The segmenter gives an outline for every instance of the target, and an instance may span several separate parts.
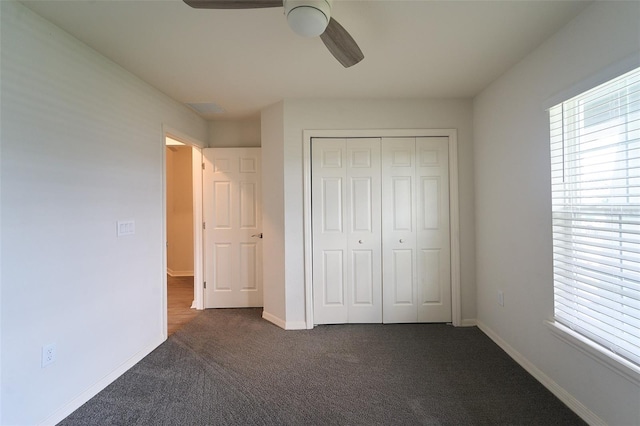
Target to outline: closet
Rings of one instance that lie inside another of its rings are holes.
[[[403,137],[399,138],[313,138],[311,147],[312,268],[314,324],[351,323],[451,322],[451,290],[449,218],[448,137]]]

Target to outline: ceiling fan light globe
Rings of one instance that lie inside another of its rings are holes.
[[[325,30],[328,24],[328,19],[321,11],[313,7],[302,6],[294,9],[287,15],[288,24],[293,31],[300,36],[309,37],[316,37],[322,34]]]
[[[331,9],[328,0],[286,0],[284,3],[285,12],[289,26],[296,34],[306,37],[316,37],[323,34],[329,22]]]

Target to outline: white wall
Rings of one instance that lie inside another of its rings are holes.
[[[597,2],[483,92],[474,102],[474,122],[478,315],[482,328],[532,366],[534,370],[560,387],[570,403],[583,404],[591,414],[611,425],[640,424],[640,389],[637,383],[625,379],[551,335],[543,321],[552,317],[553,308],[550,172],[548,118],[542,104],[549,98],[632,54],[640,58],[640,2]],[[504,308],[497,304],[497,290],[504,291]]]
[[[163,124],[206,142],[208,124],[184,106],[179,105],[21,5],[10,1],[1,1],[1,13],[1,180],[2,286],[1,291],[2,357],[2,414],[0,424],[32,424],[58,421],[127,367],[163,341],[163,287],[162,158],[164,147]],[[116,220],[135,219],[136,235],[116,239]],[[57,362],[41,369],[41,346],[57,343]]]
[[[213,121],[209,123],[209,147],[261,147],[261,126],[260,117],[243,119],[223,121]]]
[[[263,266],[264,304],[263,315],[271,321],[278,323],[283,327],[286,316],[285,309],[285,250],[284,231],[285,227],[284,181],[284,104],[281,102],[263,110],[261,114],[262,126],[261,134],[262,146],[262,194],[263,202],[262,206],[263,238]]]
[[[476,319],[475,307],[474,224],[472,124],[472,104],[470,100],[284,100],[284,115],[262,116],[262,125],[277,126],[277,122],[284,123],[284,133],[282,141],[267,141],[263,130],[263,154],[274,146],[283,151],[284,178],[281,186],[273,185],[270,191],[265,190],[265,195],[281,197],[284,203],[284,257],[271,267],[284,268],[285,276],[265,285],[285,293],[286,313],[282,320],[289,324],[298,324],[305,321],[305,304],[303,238],[303,130],[338,129],[436,128],[458,128],[460,183],[460,206],[462,319]]]

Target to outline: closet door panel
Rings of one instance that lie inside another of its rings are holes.
[[[392,232],[412,232],[413,228],[413,182],[414,180],[412,176],[391,176],[390,194],[392,211],[386,213],[391,214],[392,224]]]
[[[347,247],[349,262],[349,280],[347,292],[349,323],[378,323],[382,321],[382,312],[381,239],[380,152],[380,139],[376,138],[347,139],[347,187],[348,213]]]
[[[430,230],[439,230],[441,220],[440,218],[442,206],[440,202],[441,184],[439,177],[430,177],[421,176],[420,179],[419,186],[421,190],[420,205],[421,210],[420,217],[420,223],[419,225],[423,231]]]
[[[418,294],[419,304],[416,318],[420,322],[451,322],[450,249],[449,208],[448,157],[448,138],[443,137],[416,138],[416,179],[418,187],[417,194],[417,248],[419,262],[417,270]]]
[[[312,218],[314,258],[313,262],[314,320],[315,324],[346,323],[373,323],[382,321],[381,266],[380,139],[324,139],[312,141]]]
[[[416,221],[415,138],[384,138],[382,142],[382,197],[383,213],[382,226],[383,244],[382,248],[383,268],[383,323],[416,322],[418,301],[417,296],[416,267]]]
[[[322,177],[320,178],[322,211],[320,218],[322,232],[326,235],[338,235],[343,234],[343,194],[344,178],[340,176],[338,177]]]
[[[346,206],[346,139],[331,139],[312,145],[312,220],[313,242],[313,277],[314,323],[319,324],[344,323],[348,322],[348,310],[346,284],[347,278],[347,235],[345,224],[347,217]]]
[[[440,250],[436,249],[424,249],[420,251],[418,266],[418,275],[420,278],[420,301],[422,305],[437,304],[442,303],[442,290],[440,285],[441,281],[440,274]]]
[[[392,278],[392,282],[387,284],[391,284],[393,289],[392,300],[388,301],[394,306],[415,306],[414,300],[413,279],[412,273],[413,269],[414,250],[410,249],[397,249],[392,251],[392,258],[390,264],[393,269],[389,271]],[[415,319],[412,317],[407,320]]]
[[[351,254],[353,267],[351,280],[353,289],[351,301],[353,305],[365,307],[373,306],[375,301],[374,294],[375,286],[372,285],[375,279],[375,264],[373,252],[370,250],[352,250]]]
[[[322,270],[321,277],[323,281],[320,284],[322,295],[323,295],[322,302],[324,306],[330,306],[343,307],[344,305],[344,262],[344,252],[341,250],[322,250]]]

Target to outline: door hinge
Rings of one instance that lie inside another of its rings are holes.
[[[203,222],[202,224],[203,230],[206,230],[206,222]]]
[[[205,164],[203,161],[202,165],[202,169],[205,170]]]
[[[206,290],[206,284],[207,284],[205,280],[204,282],[204,287]]]

